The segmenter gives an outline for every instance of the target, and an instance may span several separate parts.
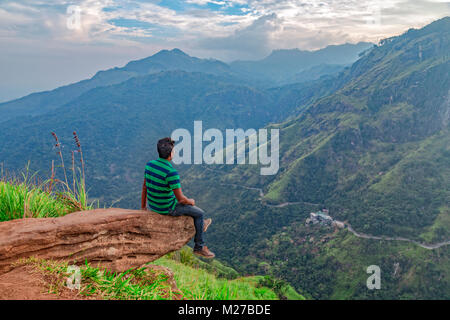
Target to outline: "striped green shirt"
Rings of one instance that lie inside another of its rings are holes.
[[[172,190],[180,188],[180,178],[176,169],[174,169],[169,161],[160,157],[159,159],[148,162],[145,168],[145,178],[147,190],[147,199],[151,210],[161,214],[168,214],[169,210],[174,208],[177,203],[177,200]]]

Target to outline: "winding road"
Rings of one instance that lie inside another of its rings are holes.
[[[404,241],[413,243],[423,248],[431,250],[432,249],[436,249],[445,245],[449,245],[450,244],[450,240],[437,243],[433,244],[426,244],[413,240],[401,237],[396,237],[378,236],[374,236],[356,232],[351,226],[350,224],[346,223],[344,224],[346,225],[348,230],[358,237],[368,239],[382,240],[393,241]]]
[[[280,208],[285,207],[289,205],[296,205],[301,204],[314,205],[318,206],[322,204],[320,204],[307,202],[285,202],[278,204],[274,205],[272,204],[268,204],[263,200],[264,194],[262,189],[260,188],[243,186],[241,185],[235,184],[221,183],[222,185],[226,185],[235,186],[251,190],[255,190],[259,192],[259,196],[258,200],[261,201],[262,205],[273,208]]]
[[[347,230],[354,234],[357,237],[367,239],[381,240],[394,241],[404,241],[408,242],[413,243],[423,248],[431,250],[447,245],[450,245],[450,240],[445,241],[433,244],[427,244],[419,242],[418,241],[400,237],[375,236],[356,232],[348,222],[344,222],[336,220],[334,221],[344,223],[347,228]],[[251,190],[259,191],[259,196],[258,200],[266,207],[277,208],[285,207],[289,205],[307,204],[310,205],[321,205],[316,203],[304,202],[284,202],[280,204],[274,205],[265,203],[263,199],[264,195],[262,188],[253,187],[249,187],[237,184],[222,183],[220,184],[225,185],[234,186]]]

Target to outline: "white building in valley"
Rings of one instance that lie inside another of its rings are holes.
[[[318,212],[312,212],[310,213],[310,217],[306,219],[305,225],[311,225],[320,224],[326,226],[334,226],[338,228],[344,228],[345,226],[346,225],[342,222],[335,220],[330,216],[328,214],[329,211],[326,209],[324,209]]]

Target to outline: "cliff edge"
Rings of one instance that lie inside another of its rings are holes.
[[[86,260],[93,266],[100,266],[116,272],[122,272],[130,268],[139,267],[168,253],[179,249],[189,242],[195,233],[195,229],[192,218],[184,216],[178,217],[165,216],[149,211],[133,210],[115,208],[75,212],[59,218],[31,218],[0,222],[0,275],[14,269],[13,263],[22,258],[33,256],[38,258],[68,261],[73,264],[84,264]]]

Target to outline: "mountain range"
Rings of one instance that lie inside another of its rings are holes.
[[[325,64],[345,66],[350,65],[358,59],[360,54],[374,45],[372,43],[364,42],[360,42],[355,44],[331,45],[319,50],[313,51],[306,51],[297,49],[283,50],[275,50],[267,57],[258,61],[235,61],[230,64],[230,67],[243,77],[255,77],[272,81],[278,84],[286,84],[292,81],[292,77],[312,67]]]
[[[57,108],[77,98],[84,93],[94,88],[118,84],[134,77],[143,76],[160,72],[176,70],[190,72],[200,72],[227,77],[229,82],[268,87],[278,84],[270,74],[275,73],[277,78],[284,77],[284,83],[295,83],[302,79],[308,80],[313,79],[301,74],[306,69],[321,65],[323,66],[315,71],[315,78],[336,72],[336,65],[342,66],[355,61],[360,52],[372,45],[368,43],[360,43],[355,45],[351,44],[336,46],[330,46],[317,51],[285,50],[279,50],[273,53],[264,60],[251,62],[251,61],[231,63],[230,65],[215,59],[201,59],[189,56],[179,49],[163,50],[149,57],[139,60],[131,61],[123,67],[117,67],[107,70],[97,72],[92,78],[60,87],[54,90],[30,94],[24,97],[0,104],[0,122],[24,115],[40,115]],[[289,55],[290,59],[285,59],[284,55]],[[335,65],[327,68],[326,64]]]
[[[130,62],[126,66],[99,72],[91,79],[46,92],[38,93],[0,105],[0,161],[6,169],[19,170],[31,159],[31,168],[48,177],[52,159],[57,160],[50,132],[56,132],[62,141],[64,157],[70,158],[72,131],[78,131],[86,161],[86,176],[91,200],[99,200],[102,205],[138,208],[145,162],[156,156],[155,144],[158,138],[170,135],[174,129],[185,128],[192,132],[193,120],[202,120],[204,128],[278,128],[280,132],[280,169],[275,176],[261,176],[256,165],[180,165],[183,190],[215,220],[208,232],[208,244],[222,260],[241,272],[271,274],[289,281],[298,291],[317,299],[366,299],[449,298],[449,245],[430,250],[406,241],[391,241],[386,238],[401,238],[429,244],[448,241],[450,234],[450,60],[450,18],[446,17],[419,29],[411,29],[401,35],[384,40],[376,45],[364,43],[329,47],[315,52],[295,50],[276,51],[261,61],[239,61],[228,64],[216,60],[194,58],[177,49],[162,51],[148,58]],[[357,237],[347,229],[333,231],[319,226],[307,227],[304,223],[310,212],[327,208],[333,218],[343,221],[361,234],[376,236],[386,240]],[[366,286],[368,265],[379,265],[384,275],[381,290],[369,291]]]

